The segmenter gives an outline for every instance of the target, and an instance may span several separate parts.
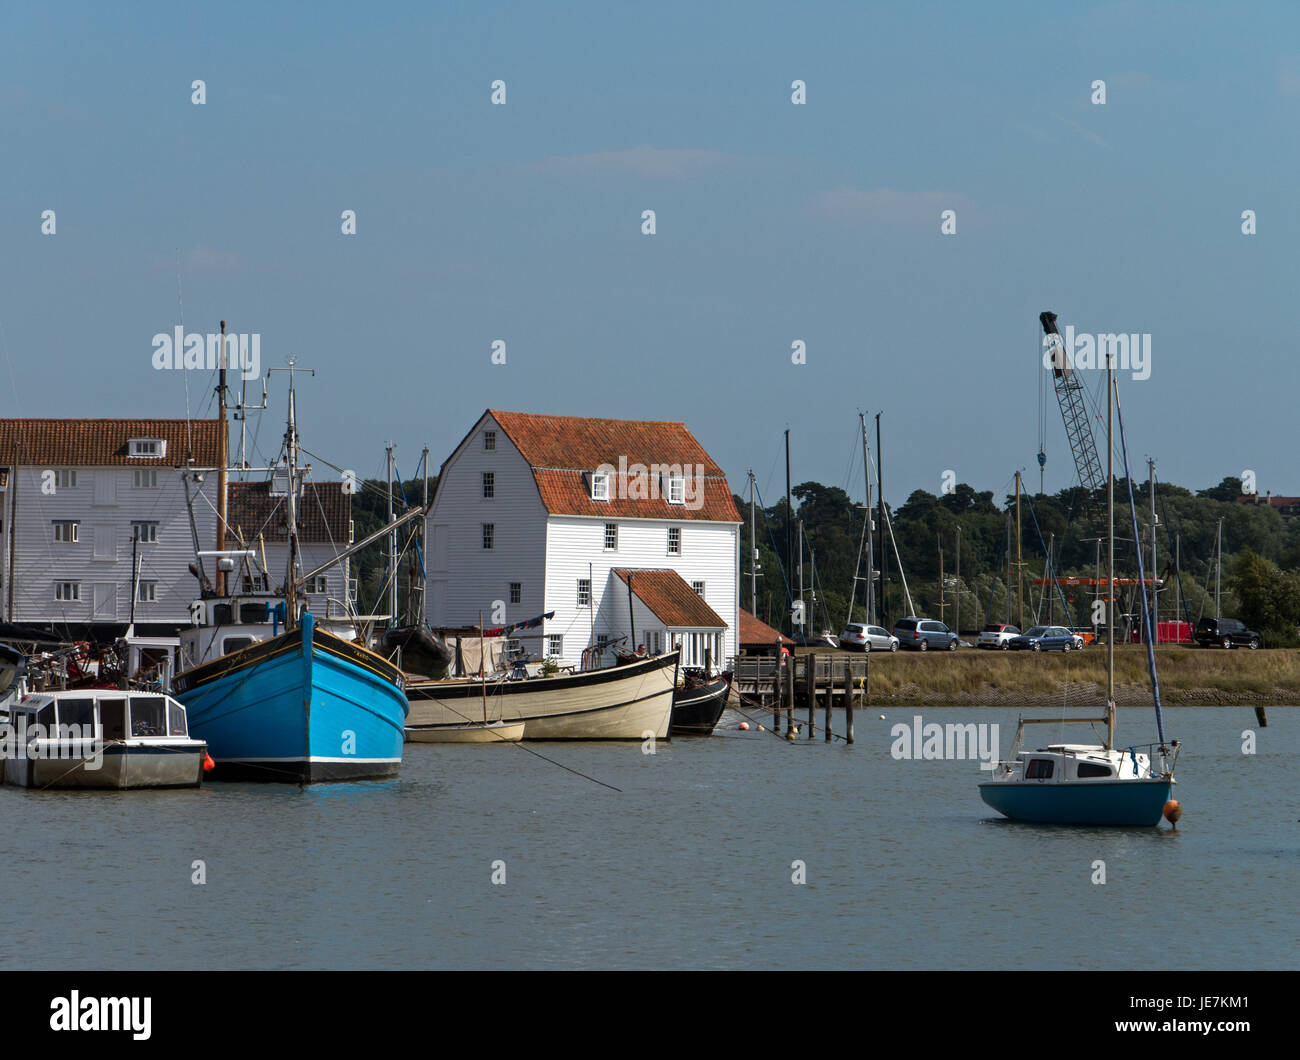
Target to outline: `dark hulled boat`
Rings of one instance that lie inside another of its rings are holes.
[[[732,675],[729,671],[709,680],[701,674],[687,674],[685,683],[674,692],[670,729],[670,735],[711,735],[722,715],[729,695]]]

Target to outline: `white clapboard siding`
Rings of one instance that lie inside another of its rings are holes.
[[[490,627],[533,618],[544,610],[543,572],[545,564],[546,514],[530,467],[491,416],[486,414],[443,466],[428,523],[425,555],[429,558],[426,617],[435,628],[477,625],[480,614]],[[495,498],[486,501],[482,495],[482,472],[493,472]],[[482,526],[485,522],[495,525],[493,550],[482,549]],[[484,450],[483,430],[496,430],[496,450]],[[510,603],[510,582],[520,582],[520,603]]]
[[[590,609],[577,605],[577,584],[590,570],[596,599],[595,636],[631,634],[625,582],[610,573],[615,568],[675,570],[688,583],[705,582],[704,600],[727,625],[723,648],[726,656],[736,654],[738,529],[736,524],[685,520],[677,522],[667,520],[597,519],[574,516],[550,515],[547,526],[545,610],[556,613],[545,625],[545,634],[564,636],[563,665],[577,663],[592,634]],[[644,641],[641,630],[664,626],[641,607],[637,612],[637,640]],[[618,549],[604,549],[605,521],[618,524]],[[681,555],[668,553],[668,527],[681,527]]]
[[[132,467],[77,467],[77,485],[43,493],[42,467],[19,467],[8,491],[3,495],[4,517],[3,555],[0,559],[0,606],[8,620],[28,623],[126,622],[131,610],[133,521],[157,521],[157,542],[139,545],[140,580],[157,582],[156,601],[136,603],[135,620],[139,623],[188,623],[190,603],[198,596],[199,585],[187,568],[194,560],[192,535],[180,475],[171,467],[141,464],[157,470],[157,489],[135,489]],[[204,548],[214,548],[216,519],[212,502],[216,477],[210,476],[201,486],[191,485],[199,541]],[[70,519],[79,522],[77,543],[55,543],[53,522]],[[56,582],[80,582],[80,600],[73,602],[55,601]],[[10,586],[10,559],[14,565]]]

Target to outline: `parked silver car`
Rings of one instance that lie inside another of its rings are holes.
[[[840,646],[844,648],[860,649],[866,652],[885,650],[896,652],[899,646],[898,638],[893,636],[882,627],[871,625],[851,623],[845,627],[839,636]]]

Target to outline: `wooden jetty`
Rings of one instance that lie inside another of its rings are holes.
[[[837,707],[846,711],[846,738],[852,744],[854,737],[853,720],[855,708],[862,706],[869,689],[869,654],[825,653],[811,652],[799,655],[738,657],[733,662],[733,687],[738,693],[762,707],[773,710],[772,729],[781,732],[781,719],[784,714],[786,735],[793,739],[796,705],[806,713],[807,737],[813,739],[816,727],[816,709],[820,701],[823,711],[823,732],[825,741],[831,740],[831,710]]]

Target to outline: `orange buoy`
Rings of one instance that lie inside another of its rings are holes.
[[[205,750],[202,766],[204,772],[209,772],[215,768],[215,762]]]
[[[747,722],[741,722],[739,726],[739,731],[749,731],[749,726]]]
[[[1176,825],[1182,814],[1182,809],[1180,803],[1176,800],[1171,799],[1164,804],[1163,811],[1163,815],[1171,824],[1176,830]]]

